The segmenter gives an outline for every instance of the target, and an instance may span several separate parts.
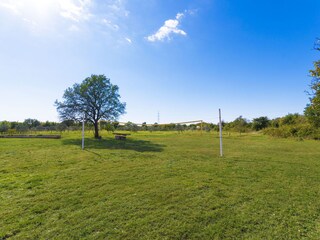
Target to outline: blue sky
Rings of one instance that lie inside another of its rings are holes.
[[[305,93],[311,80],[308,76],[308,70],[312,68],[312,62],[320,58],[318,53],[312,49],[316,37],[320,37],[320,2],[315,0],[300,1],[249,0],[103,0],[0,0],[0,75],[1,91],[0,120],[21,121],[27,118],[36,118],[42,121],[49,120],[57,122],[58,118],[54,103],[56,99],[60,100],[65,89],[93,74],[104,74],[119,86],[122,98],[127,104],[127,114],[123,115],[120,120],[140,123],[145,121],[149,123],[156,122],[159,110],[161,123],[203,119],[212,122],[218,122],[218,109],[222,108],[224,120],[230,121],[241,115],[249,119],[261,116],[276,117],[295,112],[302,113],[309,99]]]

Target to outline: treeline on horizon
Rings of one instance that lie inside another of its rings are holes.
[[[263,116],[264,117],[255,118],[251,121],[241,116],[230,122],[222,122],[223,130],[226,132],[237,132],[240,136],[242,133],[257,132],[261,132],[276,137],[281,137],[285,138],[292,137],[311,139],[320,139],[320,129],[309,122],[307,116],[296,113],[286,115],[286,116],[273,119]],[[22,122],[12,121],[14,122],[5,121],[0,122],[0,134],[15,134],[40,133],[45,131],[50,132],[80,131],[83,123],[70,120],[61,122],[49,122],[51,121],[41,122],[36,119],[27,119]],[[100,130],[105,130],[109,132],[120,131],[129,131],[133,132],[142,131],[175,131],[179,132],[190,131],[200,131],[202,130],[208,132],[214,131],[218,132],[219,128],[218,124],[202,122],[204,123],[186,125],[174,124],[161,124],[155,123],[151,126],[146,124],[146,121],[140,125],[131,122],[127,122],[125,125],[121,125],[117,122],[100,121]],[[86,130],[93,130],[93,124],[86,123]]]

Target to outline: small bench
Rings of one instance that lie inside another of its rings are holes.
[[[126,140],[126,136],[128,135],[132,135],[131,134],[121,133],[112,133],[115,135],[115,139],[118,140]]]

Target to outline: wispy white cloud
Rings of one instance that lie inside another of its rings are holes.
[[[129,11],[126,8],[126,0],[104,0],[102,3],[97,0],[0,0],[0,11],[3,10],[16,15],[25,23],[35,25],[36,22],[38,26],[46,24],[45,23],[44,19],[48,19],[51,24],[54,22],[59,23],[61,28],[63,24],[67,24],[66,28],[74,32],[75,26],[79,31],[89,23],[91,27],[95,25],[100,27],[99,29],[103,28],[111,30],[119,30],[120,26],[118,22],[120,22],[129,15]],[[26,18],[29,21],[25,21]]]
[[[166,39],[170,40],[171,39],[171,35],[175,35],[173,34],[185,36],[188,34],[183,30],[179,29],[179,25],[181,21],[181,19],[186,15],[183,13],[177,13],[175,19],[172,19],[166,20],[163,26],[159,28],[159,30],[155,33],[151,35],[149,35],[146,39],[151,42],[162,41],[163,41]]]
[[[69,33],[88,34],[92,33],[96,34],[100,34],[105,37],[107,42],[115,42],[123,44],[133,44],[130,32],[129,21],[130,13],[127,8],[128,0],[41,0],[0,0],[0,13],[5,12],[10,14],[20,20],[21,25],[38,36],[62,36]]]
[[[106,26],[111,29],[117,31],[118,31],[120,27],[118,27],[120,26],[114,23],[110,20],[103,18],[101,21],[101,23],[105,26]]]
[[[9,3],[9,1],[7,2],[0,2],[0,8],[2,8],[10,11],[15,14],[19,14],[18,8],[18,4],[11,1]]]
[[[184,16],[184,14],[182,13],[177,13],[176,18],[178,20],[182,19]]]
[[[86,20],[89,20],[92,15],[90,7],[91,8],[93,0],[0,0],[0,10],[5,9],[21,17],[22,20],[27,19],[25,18],[35,21],[40,19],[38,18],[47,18],[55,16],[55,17],[59,16],[65,19],[67,19],[73,22],[78,22]]]
[[[125,5],[126,5],[126,1],[124,0],[107,0],[107,5],[109,10],[112,14],[117,16],[128,17],[130,13],[126,8]]]
[[[126,37],[125,40],[130,44],[132,44],[132,40],[130,38]]]
[[[90,7],[92,4],[92,0],[59,0],[60,10],[60,15],[65,18],[71,20],[75,22],[85,21],[90,19],[91,16],[92,18],[92,14],[90,11]]]
[[[38,25],[39,24],[35,21],[31,19],[26,18],[22,18],[23,21],[28,24],[34,28],[36,28]]]

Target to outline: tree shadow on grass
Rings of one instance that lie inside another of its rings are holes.
[[[158,144],[143,140],[135,140],[128,138],[130,139],[122,140],[117,140],[109,138],[105,139],[100,139],[86,138],[85,141],[85,149],[112,149],[117,150],[121,149],[126,150],[133,150],[139,152],[162,152],[165,145]],[[64,139],[63,138],[62,143],[66,145],[77,145],[77,146],[81,147],[81,139]]]

